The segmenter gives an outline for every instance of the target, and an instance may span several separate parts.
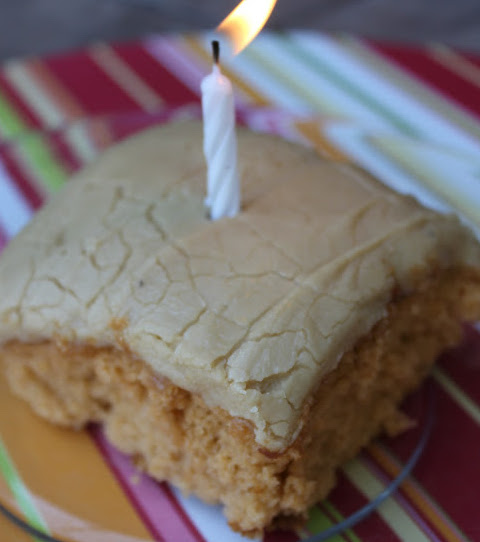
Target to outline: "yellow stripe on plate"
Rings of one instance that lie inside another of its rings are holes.
[[[393,497],[389,497],[377,508],[377,512],[393,531],[398,535],[400,539],[410,542],[430,542],[430,539],[396,501]],[[359,459],[355,459],[343,467],[344,472],[350,481],[369,499],[375,498],[379,493],[385,489],[385,485],[376,478]]]
[[[69,525],[76,534],[84,532],[83,539],[76,536],[76,540],[106,540],[105,535],[112,536],[116,533],[122,534],[113,540],[150,540],[151,536],[114,477],[89,435],[83,431],[75,431],[59,428],[50,424],[34,415],[26,404],[12,395],[8,388],[4,375],[0,373],[0,433],[15,466],[54,535],[64,534]],[[96,528],[99,537],[94,538]]]

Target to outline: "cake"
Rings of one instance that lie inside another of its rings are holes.
[[[239,163],[242,182],[242,211],[234,218],[209,221],[204,208],[205,174],[200,123],[188,122],[152,128],[109,149],[100,159],[77,174],[7,247],[0,258],[0,358],[12,390],[47,421],[78,430],[90,422],[102,422],[108,438],[154,478],[168,481],[210,503],[222,503],[231,528],[253,537],[271,527],[301,523],[311,505],[326,496],[335,484],[335,470],[383,430],[393,435],[409,423],[397,408],[402,399],[419,385],[442,350],[461,340],[461,322],[480,318],[480,248],[475,238],[456,218],[425,209],[412,198],[396,194],[357,167],[322,159],[313,151],[270,136],[239,130]]]

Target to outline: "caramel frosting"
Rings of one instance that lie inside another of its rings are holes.
[[[179,123],[151,129],[108,150],[97,162],[78,173],[8,246],[0,259],[0,342],[60,340],[70,343],[125,348],[177,385],[202,396],[206,402],[252,422],[258,445],[276,452],[292,443],[300,429],[302,408],[323,377],[335,368],[343,354],[383,316],[395,290],[407,292],[412,288],[412,272],[457,266],[480,266],[480,248],[471,234],[454,217],[440,215],[424,208],[411,198],[396,194],[356,168],[320,159],[314,152],[273,137],[240,130],[238,135],[243,207],[238,217],[209,221],[204,208],[205,174],[200,123]]]

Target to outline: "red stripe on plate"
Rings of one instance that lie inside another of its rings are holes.
[[[300,540],[299,536],[292,532],[276,530],[272,532],[268,532],[264,535],[263,542],[297,542]]]
[[[90,433],[107,463],[112,470],[127,496],[144,523],[156,540],[163,542],[172,542],[176,541],[189,542],[206,542],[194,526],[166,484],[160,484],[146,475],[139,472],[133,465],[128,457],[119,451],[110,444],[99,427],[91,427]]]
[[[69,143],[65,138],[65,134],[60,132],[51,135],[48,142],[52,151],[57,159],[66,169],[68,173],[72,173],[80,169],[84,164],[81,162]]]
[[[125,45],[113,45],[112,47],[115,51],[129,66],[133,71],[164,99],[168,105],[176,106],[198,101],[198,96],[195,94],[169,71],[164,67],[143,47],[139,44],[129,44]]]
[[[143,113],[136,113],[127,114],[109,119],[108,125],[115,141],[121,140],[144,129],[157,125],[180,120],[199,120],[201,116],[200,104],[190,104],[173,108],[168,107],[154,112],[147,115]]]
[[[433,59],[429,54],[417,49],[407,48],[369,42],[369,45],[375,49],[375,50],[413,74],[427,84],[443,94],[450,99],[468,109],[477,116],[480,116],[480,104],[478,87],[453,72]]]
[[[472,399],[480,406],[480,333],[474,328],[470,326],[465,326],[465,339],[459,347],[443,354],[439,361],[439,363],[447,375]]]
[[[39,209],[42,205],[44,200],[44,195],[40,188],[36,184],[34,180],[26,173],[16,157],[12,153],[10,149],[0,151],[1,161],[9,172],[12,180],[15,184],[30,207],[35,210]]]
[[[199,542],[206,542],[203,537],[196,528],[190,518],[176,498],[170,488],[167,484],[162,484],[161,486],[164,491],[166,496],[170,502],[171,506],[175,509],[180,518],[182,518],[185,526],[187,526],[194,538]]]
[[[469,61],[479,67],[480,67],[480,55],[474,54],[475,53],[462,52],[458,52],[457,50],[457,53],[464,57]]]
[[[42,123],[40,119],[16,91],[15,89],[0,70],[0,88],[2,93],[9,103],[12,109],[20,118],[25,125],[25,129],[37,129],[42,127]]]
[[[0,253],[6,245],[8,241],[8,237],[6,233],[3,229],[1,225],[0,226]]]
[[[45,58],[44,62],[48,67],[65,86],[85,110],[86,115],[100,115],[118,113],[139,109],[138,104],[111,78],[100,68],[86,52],[75,52],[70,54]]]
[[[475,540],[478,535],[477,519],[479,506],[480,470],[479,452],[480,448],[480,427],[437,383],[432,382],[436,398],[436,421],[427,446],[414,471],[414,475],[425,490],[448,514],[452,520],[465,535]],[[389,442],[389,448],[401,461],[405,462],[418,439],[420,426]]]

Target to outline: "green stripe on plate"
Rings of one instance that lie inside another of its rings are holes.
[[[322,504],[327,511],[330,515],[330,516],[334,518],[337,523],[339,523],[345,519],[345,518],[333,504],[329,501],[325,499]],[[345,530],[345,535],[347,535],[350,542],[361,542],[361,539],[350,529]]]
[[[6,98],[0,93],[0,129],[5,137],[10,138],[18,135],[27,129],[19,116],[15,111]]]
[[[0,471],[12,493],[20,509],[23,513],[28,523],[39,531],[46,534],[50,534],[47,524],[36,507],[35,503],[27,487],[21,478],[0,436]]]
[[[42,135],[38,133],[29,133],[18,140],[18,147],[23,159],[43,185],[47,192],[54,193],[58,191],[64,183],[68,175],[60,160],[55,157],[48,145],[44,140]]]
[[[29,128],[24,123],[5,97],[0,92],[0,130],[6,138],[14,138],[19,136],[15,143],[20,152],[22,158],[25,163],[39,179],[46,190],[51,193],[55,192],[64,184],[67,174],[60,162],[54,156],[46,143],[44,142],[41,134],[33,132],[28,132]]]
[[[313,534],[317,534],[330,528],[336,524],[317,506],[315,506],[310,509],[309,516],[306,527],[309,532]],[[329,542],[346,542],[347,538],[339,534],[329,538]]]

